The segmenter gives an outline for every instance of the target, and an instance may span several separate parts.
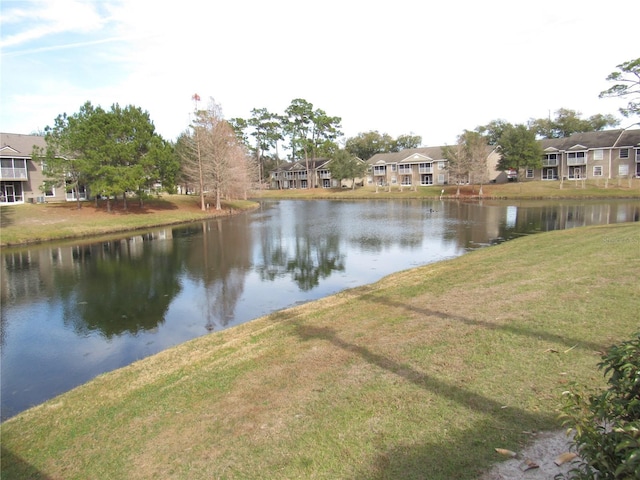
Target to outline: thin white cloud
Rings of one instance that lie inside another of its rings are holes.
[[[113,37],[109,38],[104,38],[86,41],[44,46],[37,47],[29,49],[11,51],[2,55],[4,57],[10,57],[21,56],[39,53],[78,48],[83,48],[102,44],[120,42],[125,42],[131,39],[131,37]]]
[[[102,28],[106,20],[96,9],[97,4],[78,0],[62,0],[48,1],[27,2],[28,10],[23,6],[24,2],[19,2],[20,8],[12,9],[10,4],[3,9],[3,16],[4,30],[7,25],[22,24],[24,28],[15,33],[11,33],[0,41],[0,48],[6,48],[20,45],[55,34],[74,32],[86,33],[98,30]]]
[[[408,0],[357,2],[326,0],[320,5],[290,0],[214,2],[183,0],[179,2],[107,1],[84,2],[88,9],[75,20],[58,19],[60,11],[49,14],[49,20],[38,20],[34,25],[73,34],[66,36],[32,30],[34,40],[17,43],[2,53],[6,71],[18,71],[27,81],[9,83],[3,78],[1,128],[16,130],[10,125],[47,125],[59,113],[76,111],[85,100],[108,107],[113,103],[132,104],[148,110],[159,132],[171,140],[187,127],[192,95],[197,92],[203,99],[212,97],[220,104],[226,117],[248,117],[252,108],[265,108],[281,114],[293,98],[304,98],[331,115],[341,116],[346,137],[370,129],[395,135],[414,132],[427,144],[453,143],[457,134],[500,117],[513,123],[544,117],[562,107],[579,110],[585,115],[616,112],[620,102],[598,99],[598,93],[608,87],[605,77],[621,62],[637,57],[636,36],[630,19],[640,15],[638,0],[620,0],[620,9],[603,9],[600,5],[576,0],[542,0],[530,5],[498,0],[452,0],[435,5]],[[37,111],[41,100],[48,110]],[[82,32],[80,24],[94,27]],[[29,99],[29,110],[20,107]],[[48,76],[58,79],[57,88]]]

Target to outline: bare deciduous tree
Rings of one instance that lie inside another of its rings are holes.
[[[445,146],[443,149],[443,157],[448,160],[447,169],[448,167],[450,177],[455,180],[457,186],[456,197],[459,197],[460,193],[460,185],[469,181],[470,164],[462,135],[460,135],[456,144],[452,146]]]
[[[215,210],[221,210],[221,199],[246,198],[252,178],[253,170],[243,147],[238,139],[232,126],[223,118],[220,106],[211,99],[205,110],[200,110],[196,107],[200,96],[194,95],[196,106],[195,117],[190,131],[183,134],[179,141],[180,145],[179,151],[181,155],[183,175],[186,180],[198,185],[202,210],[207,208],[205,196],[214,196]]]

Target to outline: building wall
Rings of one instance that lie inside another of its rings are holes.
[[[597,180],[598,179],[613,179],[637,177],[640,172],[637,167],[636,159],[640,148],[628,148],[628,158],[621,158],[620,154],[623,149],[619,148],[594,148],[586,150],[575,150],[575,152],[585,152],[585,164],[580,166],[582,170],[582,175],[579,179]],[[559,181],[562,177],[566,180],[575,179],[575,175],[571,175],[571,167],[568,163],[568,157],[570,152],[557,152],[559,157],[558,176]],[[533,177],[525,177],[525,180],[539,180],[543,179],[543,168],[536,168],[533,173]],[[601,175],[596,175],[596,173],[601,173]],[[595,170],[594,167],[600,167]]]
[[[34,147],[47,148],[44,136],[0,133],[0,157],[4,160],[14,159],[25,160],[27,172],[27,179],[13,179],[6,177],[0,178],[0,193],[4,193],[8,187],[20,192],[20,196],[15,198],[15,202],[9,203],[29,203],[66,201],[67,197],[64,185],[54,188],[49,192],[45,192],[43,187],[45,178],[42,172],[42,165],[40,161],[34,161],[31,157]],[[6,195],[1,195],[0,203],[8,203]]]

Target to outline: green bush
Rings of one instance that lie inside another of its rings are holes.
[[[640,479],[640,332],[633,339],[612,347],[603,357],[598,366],[607,377],[608,389],[590,393],[582,387],[574,386],[571,391],[565,392],[562,412],[563,424],[575,433],[573,442],[581,461],[569,473],[569,478],[586,480],[595,479]]]

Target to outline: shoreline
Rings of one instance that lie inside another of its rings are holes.
[[[234,215],[258,208],[260,199],[347,200],[410,200],[454,201],[469,202],[496,201],[603,201],[640,199],[640,179],[635,179],[631,187],[611,187],[604,189],[598,185],[585,188],[552,188],[545,182],[530,182],[519,184],[492,185],[484,186],[485,193],[481,196],[472,192],[477,186],[464,186],[459,196],[455,194],[456,186],[448,186],[444,195],[437,189],[427,187],[417,190],[393,188],[391,192],[382,190],[376,192],[371,186],[357,189],[267,190],[255,192],[251,200],[230,202],[225,202],[221,211],[210,210],[203,212],[200,208],[196,196],[168,195],[148,200],[141,209],[135,202],[129,202],[127,210],[123,210],[120,202],[113,206],[113,212],[107,212],[103,206],[95,207],[92,202],[87,202],[79,209],[72,203],[0,205],[0,249],[16,249],[55,241],[88,240],[162,227],[189,223]],[[148,215],[153,215],[152,222]]]
[[[604,242],[626,245],[638,237],[637,223],[556,231],[527,237],[387,276],[378,282],[270,314],[226,330],[199,337],[99,377],[1,423],[4,449],[22,462],[2,465],[17,478],[30,478],[18,473],[25,464],[49,476],[92,477],[98,472],[113,478],[126,478],[134,472],[141,477],[212,478],[228,474],[247,479],[260,470],[266,477],[297,478],[314,474],[323,478],[396,478],[402,472],[429,472],[430,478],[478,478],[502,460],[495,452],[496,446],[520,452],[536,438],[557,427],[556,406],[568,380],[601,385],[601,376],[595,368],[600,350],[624,337],[636,323],[637,299],[633,296],[636,253],[626,248],[601,249]],[[581,288],[568,297],[552,294],[565,286],[567,276],[581,279]],[[585,322],[584,309],[599,318],[599,312],[617,311],[609,322]],[[584,252],[585,262],[563,262],[577,248]],[[509,269],[496,269],[509,258]],[[545,309],[534,307],[544,297]]]

